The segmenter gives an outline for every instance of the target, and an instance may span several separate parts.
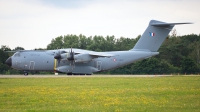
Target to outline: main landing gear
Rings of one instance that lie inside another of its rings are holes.
[[[72,75],[72,73],[67,73],[67,75]]]
[[[66,74],[71,76],[72,75],[90,75],[92,74],[87,74],[75,73],[68,73]]]

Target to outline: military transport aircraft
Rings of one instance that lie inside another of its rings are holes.
[[[37,50],[23,50],[17,51],[10,57],[6,60],[6,64],[13,68],[24,71],[24,75],[28,75],[28,72],[33,71],[52,71],[64,73],[65,73],[69,75],[75,74],[74,75],[80,74],[78,75],[90,75],[95,72],[98,72],[107,70],[120,67],[134,62],[140,60],[152,57],[159,54],[157,51],[168,35],[169,33],[175,25],[184,24],[192,24],[190,23],[168,23],[155,20],[151,20],[147,28],[136,44],[133,48],[127,51],[118,51],[102,52],[98,52],[86,50],[72,48],[52,50],[41,50],[43,51]]]

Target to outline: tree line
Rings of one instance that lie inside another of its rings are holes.
[[[172,35],[169,35],[159,49],[160,54],[154,57],[136,62],[126,66],[111,70],[102,72],[100,73],[109,74],[172,74],[176,73],[185,74],[196,74],[200,73],[200,35],[192,34],[181,36],[176,36],[176,32],[172,32]],[[105,36],[107,37],[99,36],[93,36],[87,37],[81,34],[79,35],[73,35],[69,35],[59,36],[51,40],[45,49],[40,48],[34,50],[48,50],[64,48],[71,48],[69,47],[75,48],[91,50],[96,51],[111,51],[128,50],[132,49],[141,36],[140,35],[135,38],[127,38],[123,37],[119,38],[115,38],[114,36]],[[6,65],[4,64],[6,59],[13,54],[5,52],[11,50],[8,46],[1,46],[0,53],[0,74],[18,74],[22,72],[20,71],[11,69]],[[24,47],[17,47],[12,50],[24,50]],[[40,72],[43,73],[49,73],[47,72]]]

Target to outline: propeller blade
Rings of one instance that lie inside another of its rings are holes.
[[[60,65],[60,59],[58,59],[58,68]]]
[[[61,53],[59,48],[55,56],[53,57],[56,59],[57,59],[58,64],[58,68],[60,65],[61,57]]]
[[[72,46],[71,48],[71,52],[70,49],[68,55],[69,53],[69,55],[67,59],[70,60],[74,60],[74,52],[72,50]]]

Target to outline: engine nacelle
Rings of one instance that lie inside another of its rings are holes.
[[[70,53],[64,53],[60,55],[61,57],[61,59],[66,59],[70,57]]]
[[[85,62],[89,61],[93,59],[91,55],[87,54],[77,54],[79,55],[75,55],[74,58],[75,62]]]

